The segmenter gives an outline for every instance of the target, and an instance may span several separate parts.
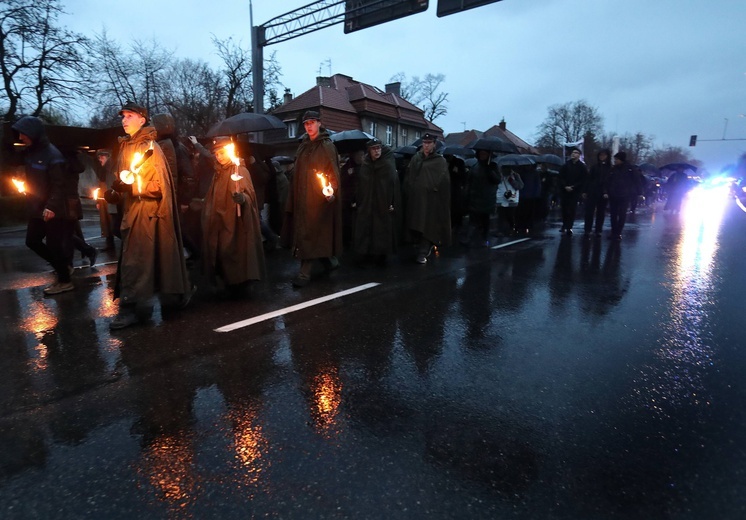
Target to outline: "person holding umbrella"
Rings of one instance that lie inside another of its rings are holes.
[[[360,168],[357,189],[357,219],[354,238],[354,247],[360,264],[372,259],[379,265],[385,265],[388,255],[395,251],[397,243],[397,216],[401,210],[400,197],[400,186],[393,153],[389,147],[383,146],[380,140],[374,138],[367,143],[368,154],[364,157]]]
[[[477,150],[477,162],[468,170],[467,185],[467,207],[469,214],[469,225],[466,236],[462,238],[461,243],[467,246],[471,245],[471,241],[474,230],[478,230],[480,234],[480,244],[489,247],[490,215],[494,212],[496,203],[496,190],[501,178],[495,163],[491,161],[492,153],[488,150]]]
[[[614,240],[621,240],[627,212],[632,197],[637,196],[637,190],[636,167],[626,161],[626,152],[620,151],[614,155],[614,164],[609,173],[608,181],[609,211],[611,231],[610,238]]]
[[[435,151],[436,143],[436,136],[428,132],[422,136],[422,148],[415,154],[410,162],[404,181],[404,190],[406,197],[406,225],[411,236],[418,248],[416,263],[425,264],[436,246],[450,245],[451,240],[450,193],[450,180],[447,164],[442,155]]]
[[[297,151],[292,184],[288,194],[285,218],[281,235],[282,245],[290,248],[294,256],[300,260],[300,268],[298,274],[292,281],[294,287],[305,287],[310,283],[313,264],[319,260],[327,273],[339,267],[339,263],[336,257],[342,253],[342,224],[339,169],[337,151],[321,121],[319,112],[308,110],[303,116],[302,120],[306,133]]]

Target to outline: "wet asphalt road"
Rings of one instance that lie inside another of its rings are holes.
[[[76,291],[47,299],[41,293],[51,274],[22,245],[22,233],[0,232],[0,302],[4,324],[0,332],[0,517],[5,519],[142,518],[335,518],[738,519],[746,517],[746,362],[743,306],[746,214],[730,203],[721,220],[712,214],[703,222],[646,210],[628,224],[623,242],[560,236],[554,224],[538,237],[496,249],[450,247],[426,266],[415,265],[407,249],[386,268],[357,269],[346,259],[341,269],[299,291],[288,284],[297,267],[286,250],[268,254],[270,280],[254,285],[247,300],[227,301],[200,294],[192,306],[174,315],[156,309],[149,325],[111,333],[107,327],[117,309],[111,301],[113,268],[102,255],[96,267],[75,270]],[[359,291],[227,332],[215,332],[221,327],[363,285]],[[95,224],[88,222],[85,233],[95,234]]]

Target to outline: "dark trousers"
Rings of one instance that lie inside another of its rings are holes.
[[[467,239],[470,239],[474,230],[479,231],[482,241],[489,239],[490,217],[490,213],[484,212],[475,212],[473,211],[469,213],[469,228],[467,236]]]
[[[585,217],[584,232],[589,234],[593,229],[594,219],[595,221],[595,233],[601,233],[605,218],[605,214],[607,203],[607,199],[601,196],[592,196],[585,199],[584,204]]]
[[[626,216],[629,205],[629,197],[613,197],[609,199],[609,211],[611,231],[612,235],[616,236],[621,235],[623,229],[626,221]]]
[[[66,283],[70,282],[70,275],[68,267],[72,265],[73,251],[73,237],[75,221],[55,218],[45,222],[40,218],[31,218],[27,224],[26,246],[53,266],[59,282]]]
[[[562,228],[567,230],[572,229],[575,220],[578,201],[578,196],[575,192],[566,193],[568,192],[563,192],[560,199],[562,219]]]

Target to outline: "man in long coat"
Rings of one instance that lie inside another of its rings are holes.
[[[310,281],[314,260],[319,260],[327,272],[333,270],[339,265],[336,256],[342,253],[342,225],[339,169],[336,148],[330,139],[327,131],[321,125],[319,112],[307,111],[302,118],[306,133],[297,151],[293,179],[286,206],[286,215],[281,238],[284,246],[291,248],[293,255],[301,261],[299,273],[292,282],[295,287],[305,287]]]
[[[265,263],[260,226],[257,198],[249,172],[244,166],[236,166],[232,161],[226,147],[232,145],[229,137],[218,137],[213,140],[212,148],[215,159],[215,173],[205,198],[202,217],[203,243],[202,249],[205,272],[210,280],[220,277],[231,290],[237,289],[250,280],[259,280],[265,277]],[[230,178],[233,173],[242,177],[237,180]]]
[[[175,193],[172,177],[162,151],[156,141],[157,133],[153,126],[147,126],[147,109],[129,101],[121,110],[122,124],[127,136],[121,138],[116,172],[118,177],[106,195],[108,203],[117,203],[120,197],[124,202],[124,212],[121,228],[122,246],[117,273],[114,296],[120,298],[119,313],[110,325],[111,329],[120,329],[137,323],[142,316],[151,310],[150,300],[156,292],[163,296],[168,295],[184,306],[188,302],[192,292],[184,259]]]
[[[447,164],[443,156],[435,151],[436,137],[430,133],[425,133],[422,138],[422,148],[415,154],[410,162],[404,181],[407,211],[406,224],[411,235],[418,245],[418,253],[416,261],[424,265],[436,246],[451,245],[450,192],[450,180]]]
[[[574,148],[571,153],[571,158],[561,168],[559,173],[560,195],[560,201],[562,216],[562,227],[560,232],[570,235],[574,234],[572,228],[574,224],[578,202],[587,177],[587,166],[580,160],[581,154],[580,149]]]
[[[358,256],[358,261],[362,262],[371,259],[380,265],[385,264],[387,256],[395,251],[397,242],[397,216],[401,210],[400,185],[393,152],[389,147],[383,146],[380,140],[374,139],[367,143],[368,154],[364,158],[358,174],[356,193],[356,209],[357,213],[354,240],[355,252]]]

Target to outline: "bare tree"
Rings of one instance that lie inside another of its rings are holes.
[[[619,136],[609,133],[602,134],[599,139],[601,148],[611,149],[613,144],[614,137],[619,137],[619,146],[621,150],[626,152],[628,162],[635,164],[645,163],[653,148],[654,137],[640,132],[632,134],[628,133]]]
[[[55,25],[58,18],[63,12],[60,0],[4,0],[0,6],[0,71],[3,77],[3,86],[6,102],[0,102],[6,120],[12,120],[22,111],[35,115],[56,115],[56,119],[64,119],[65,109],[75,105],[83,98],[88,96],[87,84],[88,74],[86,58],[89,41],[83,36]]]
[[[417,106],[423,110],[425,118],[432,122],[439,117],[447,114],[448,109],[447,107],[448,93],[440,91],[441,86],[445,80],[445,75],[441,74],[427,74],[421,80],[417,75],[408,80],[405,73],[399,72],[392,77],[390,82],[399,82],[401,85],[400,90],[400,94],[402,98]]]
[[[225,87],[222,83],[222,78],[220,73],[212,69],[206,62],[185,59],[174,62],[170,68],[168,73],[170,81],[165,92],[166,105],[169,113],[174,117],[177,126],[182,134],[191,135],[204,135],[214,123],[220,120],[225,116]]]
[[[659,167],[663,166],[667,164],[683,162],[691,164],[698,167],[702,165],[700,162],[693,159],[689,150],[683,148],[678,146],[663,145],[662,147],[653,149],[645,160]]]
[[[582,139],[589,133],[595,135],[601,134],[603,127],[603,119],[596,108],[590,105],[584,100],[549,106],[547,117],[537,129],[537,146],[548,149],[559,149],[566,143],[576,142]]]

